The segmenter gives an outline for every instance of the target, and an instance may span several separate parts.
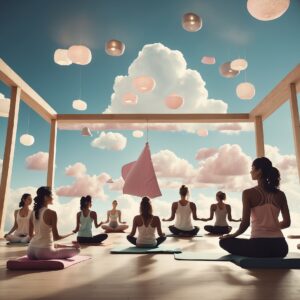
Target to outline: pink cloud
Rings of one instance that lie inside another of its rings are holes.
[[[119,178],[115,180],[111,183],[108,184],[109,189],[113,191],[120,191],[120,193],[123,189],[124,181],[122,177]]]
[[[218,126],[217,129],[217,130],[222,131],[238,131],[242,130],[242,126],[240,124],[236,123],[231,123],[229,124],[223,124]]]
[[[197,153],[195,158],[197,159],[195,160],[202,160],[206,159],[211,156],[215,155],[218,151],[217,149],[213,148],[204,148],[200,149]]]
[[[27,170],[28,169],[32,170],[43,171],[47,170],[48,166],[48,160],[49,154],[45,152],[38,152],[30,156],[28,156],[25,160]]]
[[[87,171],[86,167],[83,163],[79,162],[76,163],[72,165],[69,165],[65,170],[65,174],[68,176],[76,177],[80,177],[84,175],[85,175],[86,171]]]

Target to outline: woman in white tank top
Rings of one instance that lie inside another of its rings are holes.
[[[208,225],[204,226],[204,230],[208,231],[209,233],[216,234],[228,234],[232,229],[232,227],[228,225],[227,220],[227,216],[229,221],[234,222],[239,222],[242,220],[240,219],[236,220],[232,218],[231,213],[231,206],[222,202],[226,200],[226,194],[221,191],[217,192],[216,197],[217,202],[216,204],[212,204],[210,208],[210,217],[208,218],[201,218],[202,221],[208,221],[213,219],[215,213],[216,219],[214,226]]]
[[[20,209],[16,210],[14,213],[14,224],[12,228],[8,233],[4,235],[4,238],[10,243],[28,243],[30,239],[29,236],[29,222],[30,216],[32,211],[29,208],[32,202],[32,198],[30,194],[26,193],[22,195],[21,200],[19,204]]]
[[[181,198],[178,202],[174,202],[172,205],[171,217],[167,219],[162,219],[162,221],[173,221],[175,218],[175,225],[168,226],[172,234],[176,235],[185,236],[192,236],[196,235],[200,229],[198,226],[192,226],[192,216],[194,220],[202,220],[197,217],[197,209],[195,203],[191,202],[187,200],[189,194],[188,187],[182,185],[179,191]]]
[[[36,191],[37,195],[34,199],[34,210],[31,216],[30,220],[29,233],[31,240],[28,248],[27,253],[29,259],[39,259],[43,260],[52,259],[63,259],[73,257],[79,253],[78,245],[72,246],[54,245],[53,240],[60,240],[74,234],[72,233],[63,236],[59,235],[57,228],[57,216],[55,211],[48,209],[48,205],[53,203],[52,193],[50,187],[41,187]]]
[[[252,164],[251,176],[253,180],[257,180],[257,186],[243,191],[243,212],[242,221],[238,229],[235,233],[226,235],[220,238],[220,246],[225,250],[232,254],[251,257],[285,257],[288,252],[288,245],[281,231],[290,226],[290,214],[285,194],[279,190],[280,178],[280,174],[278,170],[272,166],[272,162],[265,157],[261,157],[254,160]],[[250,224],[251,219],[251,235],[250,239],[242,239],[236,237],[246,231]],[[280,213],[283,219],[279,221]]]
[[[148,197],[143,197],[140,206],[140,215],[135,216],[133,220],[133,225],[131,233],[127,237],[128,241],[138,247],[145,248],[150,248],[157,247],[166,240],[165,234],[162,233],[160,220],[158,216],[153,216],[152,212],[152,208],[150,200]],[[156,238],[155,233],[156,229],[159,236],[160,237]],[[136,233],[136,230],[138,230],[138,238],[134,237]]]
[[[126,225],[126,222],[121,222],[121,211],[116,209],[118,204],[117,200],[114,200],[112,203],[112,210],[107,211],[107,220],[101,224],[105,224],[110,223],[107,225],[102,225],[102,227],[105,231],[107,233],[119,232],[123,232],[130,226]]]

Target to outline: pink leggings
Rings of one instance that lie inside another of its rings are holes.
[[[27,254],[28,258],[31,259],[39,260],[58,259],[63,259],[70,258],[80,253],[80,250],[75,248],[56,248],[58,249],[52,248],[44,248],[28,247]]]

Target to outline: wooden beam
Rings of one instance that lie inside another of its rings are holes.
[[[51,187],[52,189],[54,186],[55,164],[56,150],[57,127],[57,121],[56,119],[52,119],[51,122],[50,140],[49,147],[49,157],[48,162],[47,181],[47,186]]]
[[[254,118],[259,115],[262,116],[263,121],[268,117],[274,112],[283,104],[290,99],[290,84],[293,83],[295,84],[296,92],[300,92],[300,64],[299,64],[279,82],[271,92],[250,112],[250,118]]]
[[[4,230],[5,222],[6,203],[10,187],[11,176],[13,164],[15,146],[18,118],[20,101],[21,89],[18,87],[11,87],[11,94],[10,107],[8,121],[6,138],[4,156],[2,168],[2,172],[0,188],[0,235],[2,236]]]
[[[17,86],[21,88],[21,99],[37,113],[43,118],[49,122],[56,117],[56,111],[40,96],[16,73],[0,58],[0,80],[5,84],[11,87],[13,86]]]
[[[58,114],[57,117],[59,124],[68,123],[68,124],[85,123],[147,123],[145,122],[154,123],[222,123],[245,122],[253,122],[249,118],[249,114],[229,114],[226,113],[222,114]]]
[[[299,112],[298,107],[297,96],[296,87],[294,83],[293,82],[290,86],[290,107],[292,123],[294,139],[295,151],[297,167],[298,171],[299,180],[300,182],[300,129]]]
[[[262,118],[261,116],[256,116],[255,119],[255,123],[254,121],[255,127],[256,146],[256,153],[257,157],[261,157],[265,156],[264,141],[263,123]]]

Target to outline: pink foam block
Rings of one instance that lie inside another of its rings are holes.
[[[10,260],[7,261],[7,269],[12,270],[60,270],[81,262],[87,260],[91,259],[91,257],[87,256],[76,255],[76,256],[66,259],[62,259],[40,260],[32,260],[25,256]]]

